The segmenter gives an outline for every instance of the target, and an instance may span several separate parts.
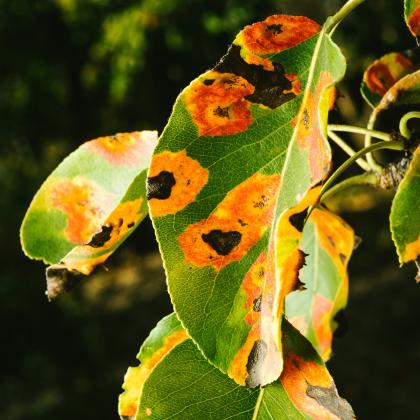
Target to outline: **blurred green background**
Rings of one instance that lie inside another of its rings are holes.
[[[134,362],[139,346],[155,323],[171,309],[151,224],[147,221],[107,263],[108,271],[100,268],[90,281],[52,303],[46,302],[43,265],[26,259],[20,250],[18,228],[31,198],[44,179],[60,160],[85,140],[106,134],[144,129],[162,130],[178,93],[190,80],[216,63],[241,26],[275,13],[305,14],[321,22],[345,1],[335,0],[229,0],[209,2],[202,0],[0,0],[0,107],[1,269],[0,296],[2,360],[0,382],[0,418],[9,420],[62,419],[115,419],[118,396],[126,367]],[[420,330],[417,325],[420,289],[414,282],[415,267],[399,268],[388,230],[389,199],[385,197],[378,208],[367,198],[353,209],[370,211],[343,214],[364,240],[352,259],[350,268],[351,290],[347,318],[349,326],[347,334],[334,344],[334,357],[329,365],[341,394],[350,401],[360,419],[420,419],[418,372],[420,368]],[[335,35],[349,61],[348,76],[339,88],[342,96],[333,118],[358,124],[366,122],[368,110],[361,100],[358,89],[364,67],[383,53],[413,46],[413,41],[402,21],[402,0],[368,0],[340,28]],[[342,152],[335,150],[336,160],[343,160]]]

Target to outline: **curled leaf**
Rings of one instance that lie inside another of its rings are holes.
[[[99,138],[85,143],[63,161],[44,183],[34,198],[22,224],[21,231],[22,246],[26,254],[32,258],[39,259],[52,266],[47,269],[48,292],[49,298],[54,298],[69,286],[71,278],[90,274],[97,265],[103,263],[137,226],[147,213],[146,189],[145,185],[146,171],[157,140],[156,132],[144,131]]]
[[[306,256],[305,265],[300,272],[299,277],[304,289],[295,291],[286,297],[286,317],[312,344],[324,361],[329,359],[331,353],[333,332],[337,326],[335,320],[337,313],[345,308],[348,296],[348,282],[347,265],[354,248],[355,238],[353,230],[338,216],[325,210],[314,209],[308,221],[305,225],[301,247]]]

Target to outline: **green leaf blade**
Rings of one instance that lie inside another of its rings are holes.
[[[149,206],[167,273],[170,293],[177,313],[190,335],[210,361],[241,384],[257,385],[274,381],[282,370],[281,339],[274,331],[280,331],[283,296],[291,286],[281,276],[288,275],[296,282],[300,255],[298,248],[300,233],[289,240],[287,248],[297,268],[290,275],[285,271],[276,278],[275,236],[280,215],[296,207],[302,213],[312,202],[303,201],[309,191],[327,175],[331,161],[331,153],[324,134],[332,92],[327,90],[344,75],[345,63],[342,54],[322,30],[286,48],[282,47],[268,54],[257,54],[245,38],[253,31],[263,38],[277,39],[278,24],[283,23],[281,36],[288,37],[288,20],[307,19],[278,15],[246,28],[239,34],[227,54],[215,68],[196,79],[179,97],[170,120],[156,148],[149,173]],[[252,353],[263,354],[267,345],[266,357],[248,363]],[[268,75],[276,82],[268,87],[262,84]],[[277,308],[273,307],[275,296],[279,296]],[[282,242],[284,238],[277,238],[276,243]]]

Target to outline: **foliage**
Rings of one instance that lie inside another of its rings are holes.
[[[331,356],[332,335],[337,326],[336,316],[346,306],[348,289],[347,264],[355,244],[353,230],[336,215],[328,211],[328,198],[340,195],[341,185],[329,188],[349,165],[357,161],[366,171],[364,175],[347,179],[342,185],[368,183],[381,188],[398,188],[391,212],[391,230],[402,262],[416,260],[420,254],[418,221],[418,127],[420,96],[417,52],[388,54],[368,67],[361,92],[374,108],[367,128],[328,125],[328,115],[336,99],[335,85],[345,74],[345,59],[331,37],[338,23],[363,0],[351,0],[321,27],[311,19],[299,16],[276,15],[242,29],[221,61],[211,70],[198,77],[179,95],[172,113],[149,162],[153,139],[149,132],[113,136],[88,142],[60,165],[36,195],[22,226],[22,244],[27,254],[53,265],[47,269],[49,297],[54,298],[67,286],[66,277],[88,275],[114,251],[137,226],[146,213],[146,198],[164,261],[169,290],[176,314],[162,321],[139,352],[140,367],[128,370],[120,403],[120,415],[131,418],[163,417],[194,418],[205,412],[218,418],[354,418],[351,407],[340,397],[321,359],[327,360]],[[352,156],[329,177],[332,158],[327,136]],[[366,134],[365,148],[355,153],[337,134],[338,130]],[[401,160],[382,167],[370,153],[384,148],[404,152]],[[414,35],[416,10],[412,2],[406,1],[407,22]],[[122,34],[120,25],[110,22],[107,29]],[[179,373],[182,392],[177,391],[179,382],[167,379]],[[230,403],[225,407],[224,395],[230,395]],[[73,2],[61,2],[69,11]],[[380,131],[384,120],[389,132]],[[372,137],[383,140],[372,145]],[[146,188],[145,171],[149,165]],[[126,14],[121,22],[130,22]]]

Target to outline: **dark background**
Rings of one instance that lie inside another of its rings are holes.
[[[216,63],[241,26],[275,13],[305,14],[321,22],[344,2],[329,0],[228,0],[211,2],[202,0],[0,0],[0,208],[1,272],[0,287],[1,341],[0,418],[9,420],[62,419],[114,419],[123,376],[128,365],[133,365],[139,346],[157,321],[171,310],[151,225],[147,220],[107,264],[109,271],[99,269],[90,281],[52,303],[46,302],[43,264],[24,258],[19,245],[19,225],[34,193],[51,170],[70,152],[85,140],[106,134],[144,129],[163,129],[178,92],[192,79]],[[420,330],[417,324],[420,299],[420,288],[414,283],[415,267],[399,268],[388,230],[389,199],[380,199],[381,206],[374,207],[368,199],[352,210],[371,209],[367,211],[343,214],[363,240],[350,265],[351,292],[347,314],[349,332],[334,344],[335,355],[329,365],[341,394],[350,401],[360,419],[420,419],[418,372],[420,367]],[[362,70],[375,58],[386,52],[413,46],[414,42],[402,20],[402,0],[369,0],[344,22],[335,35],[349,61],[348,75],[339,90],[344,95],[333,118],[358,124],[365,124],[368,113],[358,93]],[[343,154],[335,150],[336,160],[343,160]]]

